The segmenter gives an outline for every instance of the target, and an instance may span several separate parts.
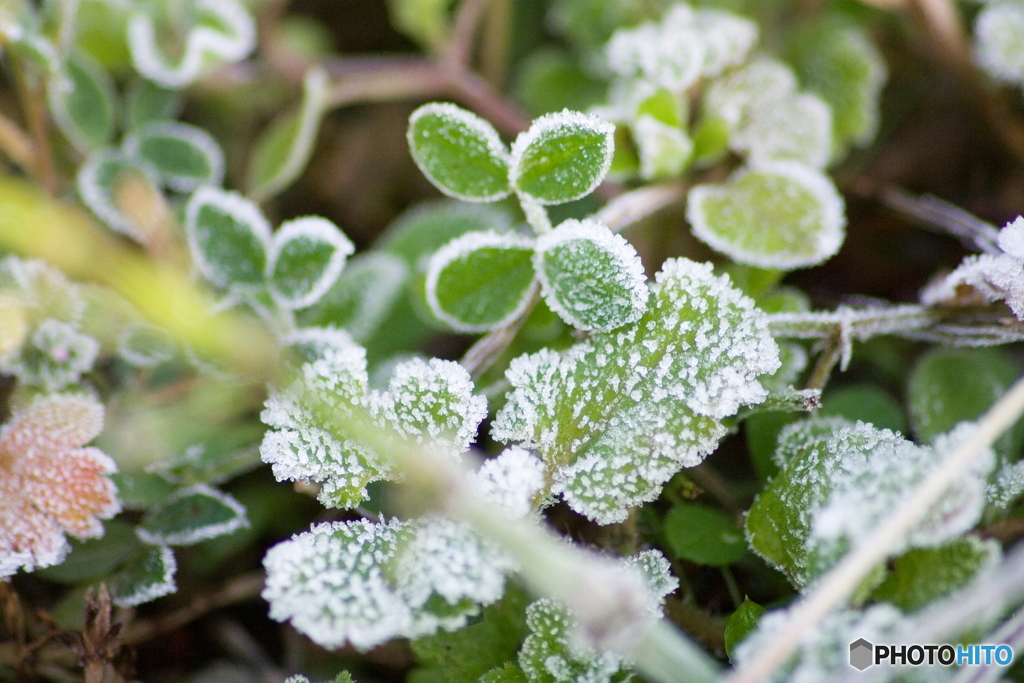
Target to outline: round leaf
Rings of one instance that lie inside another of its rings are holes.
[[[497,132],[488,122],[472,113],[451,104],[431,103],[419,108],[411,115],[407,135],[410,150],[416,163],[429,180],[446,195],[467,201],[493,201],[505,197],[509,192],[508,152]]]
[[[110,78],[100,65],[83,53],[76,53],[68,58],[63,68],[50,79],[47,92],[50,108],[60,129],[79,150],[85,152],[100,148],[108,143],[113,133],[115,120],[114,88]]]
[[[271,291],[278,302],[289,308],[303,308],[311,305],[321,298],[338,278],[348,256],[354,252],[354,244],[331,222],[321,217],[307,216],[283,223],[273,239],[269,266]]]
[[[197,486],[180,491],[168,499],[160,506],[149,511],[142,520],[138,531],[141,538],[148,543],[167,545],[188,545],[229,533],[248,525],[244,508],[231,496],[204,485]]]
[[[668,545],[676,557],[705,565],[724,566],[734,563],[745,553],[747,548],[743,533],[726,514],[718,510],[699,505],[682,503],[674,506],[665,517],[664,532]]]
[[[185,228],[191,253],[198,269],[210,282],[222,287],[259,285],[263,283],[267,264],[267,251],[271,240],[269,224],[257,206],[240,195],[205,186],[194,193],[186,208]]]
[[[175,90],[164,88],[144,78],[138,78],[130,86],[125,96],[124,111],[124,127],[130,131],[152,121],[174,119],[180,112],[182,105],[182,100],[180,92]]]
[[[177,567],[173,553],[169,547],[161,545],[151,545],[145,547],[127,563],[125,567],[111,578],[110,584],[115,604],[121,607],[135,606],[175,592],[177,588],[174,579]]]
[[[695,235],[710,246],[740,263],[774,269],[792,269],[812,266],[823,262],[837,252],[844,238],[845,217],[843,200],[828,177],[812,168],[793,162],[770,162],[740,171],[723,185],[698,185],[691,190],[688,197],[687,217]]]
[[[127,204],[135,205],[139,199],[151,198],[157,200],[150,207],[160,207],[162,203],[155,176],[150,168],[131,159],[118,150],[109,148],[93,154],[80,168],[76,181],[78,191],[83,201],[108,227],[141,243],[148,243],[155,235],[152,227],[158,223],[147,222],[144,226],[136,219],[144,216],[126,213]],[[150,204],[144,201],[140,204]]]
[[[459,331],[472,332],[489,330],[509,322],[521,313],[529,301],[535,276],[532,260],[533,246],[528,240],[511,235],[473,232],[455,239],[436,253],[429,262],[426,280],[426,293],[428,304],[435,315]]]
[[[605,226],[593,220],[582,221],[568,220],[538,239],[533,263],[542,285],[543,295],[550,306],[562,319],[580,329],[605,332],[638,320],[646,310],[649,293],[642,264],[633,247],[620,236],[614,234]]]
[[[725,648],[731,659],[736,646],[755,630],[758,622],[765,609],[745,596],[743,602],[729,618],[725,627]]]
[[[209,133],[198,127],[171,121],[155,121],[144,125],[125,139],[123,146],[125,153],[144,162],[156,170],[164,184],[172,189],[183,192],[189,192],[204,184],[219,185],[223,179],[224,167],[224,156],[218,144]]]
[[[534,121],[528,130],[518,136],[512,147],[512,159],[509,177],[511,185],[520,193],[526,195],[543,204],[558,204],[581,198],[592,192],[601,182],[609,170],[614,151],[614,125],[594,116],[566,110],[559,113],[546,115]]]

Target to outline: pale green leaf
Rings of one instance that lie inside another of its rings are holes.
[[[210,134],[201,128],[173,121],[156,121],[142,125],[124,140],[123,149],[126,154],[155,170],[164,184],[174,190],[181,192],[189,192],[204,184],[219,185],[223,179],[224,167],[224,156],[218,144]]]
[[[513,228],[509,215],[497,205],[469,204],[463,202],[446,199],[440,201],[426,202],[418,205],[403,214],[390,225],[377,243],[379,247],[404,259],[411,269],[425,270],[424,257],[432,254],[452,240],[470,232],[486,232],[507,233]]]
[[[172,550],[165,545],[146,545],[127,562],[125,566],[112,577],[108,583],[115,604],[121,607],[132,607],[175,592],[177,588],[174,579],[177,567]]]
[[[231,496],[205,485],[199,485],[180,491],[170,497],[157,507],[148,511],[139,525],[140,538],[149,543],[163,545],[191,545],[204,540],[231,533],[240,528],[248,526],[244,508]]]
[[[247,184],[250,196],[254,201],[263,202],[278,193],[296,180],[308,163],[312,153],[325,107],[328,90],[328,77],[323,68],[310,69],[304,80],[302,100],[297,111],[287,113],[273,123],[259,138],[255,143],[249,164]]]
[[[559,113],[546,115],[534,121],[528,130],[518,136],[512,147],[511,166],[509,172],[509,181],[516,191],[533,199],[542,204],[560,204],[588,195],[599,185],[609,170],[614,150],[614,125],[593,116],[565,110]]]
[[[203,187],[195,192],[186,206],[185,230],[192,256],[198,270],[212,283],[224,288],[261,286],[264,282],[271,239],[270,226],[257,206],[240,195],[210,187]]]
[[[694,142],[681,128],[663,123],[650,116],[645,115],[638,118],[632,125],[633,138],[639,152],[641,176],[646,180],[652,180],[677,177],[685,170],[694,151]]]
[[[546,350],[514,359],[506,375],[514,390],[492,425],[494,439],[520,442],[540,453],[553,483],[552,492],[563,495],[574,509],[604,524],[624,519],[629,507],[656,498],[663,483],[681,468],[698,465],[727,431],[719,420],[735,413],[740,405],[761,403],[767,394],[756,377],[776,370],[779,364],[777,347],[767,330],[767,320],[750,299],[731,287],[726,278],[714,276],[709,265],[679,259],[667,261],[657,277],[647,311],[641,319],[614,332],[599,333],[561,353]]]
[[[642,264],[633,247],[620,236],[614,234],[605,226],[591,219],[585,221],[569,220],[537,239],[534,266],[542,286],[542,292],[549,306],[566,322],[584,330],[606,332],[638,320],[646,310],[649,294]]]
[[[115,100],[114,87],[110,77],[97,62],[84,53],[74,53],[65,61],[62,69],[52,75],[48,83],[47,92],[50,109],[58,126],[79,151],[86,153],[102,148],[111,140],[115,125]]]
[[[993,2],[982,9],[975,21],[974,31],[975,37],[975,52],[978,63],[990,74],[1000,80],[1019,84],[1024,83],[1024,7],[1014,2]]]
[[[91,155],[80,168],[76,180],[77,190],[85,205],[110,228],[141,243],[146,243],[151,235],[123,210],[125,194],[130,195],[141,186],[159,195],[157,175],[150,167],[130,158],[118,149],[106,148]]]
[[[426,297],[433,313],[459,331],[470,332],[489,330],[511,321],[523,311],[531,296],[535,275],[532,262],[533,250],[530,241],[513,235],[474,232],[455,239],[436,253],[429,262],[426,277]]]
[[[147,79],[137,78],[130,85],[125,95],[124,112],[124,126],[126,130],[131,131],[153,121],[175,119],[180,112],[182,105],[181,93],[176,90],[164,88]]]
[[[295,309],[308,307],[320,299],[331,287],[339,277],[348,256],[354,252],[354,245],[334,224],[326,219],[314,216],[308,216],[284,222],[273,237],[270,249],[268,268],[270,290],[277,302],[284,307]]]
[[[699,185],[691,189],[688,198],[687,217],[696,236],[714,248],[740,263],[767,268],[786,270],[816,265],[836,254],[844,239],[845,216],[843,200],[828,177],[815,169],[793,162],[773,162],[739,170],[727,183],[720,185]]]
[[[449,11],[451,3],[447,0],[388,0],[387,5],[392,25],[397,29],[424,47],[433,48],[438,46],[449,32]]]
[[[452,104],[442,103],[429,103],[418,108],[410,117],[407,138],[412,157],[426,177],[443,193],[461,200],[487,202],[503,198],[509,193],[509,152],[491,124],[474,114]]]
[[[119,338],[118,353],[129,363],[137,367],[153,367],[173,358],[177,350],[174,338],[166,330],[146,323],[132,322],[125,326]]]

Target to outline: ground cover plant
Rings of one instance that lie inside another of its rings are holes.
[[[1017,0],[392,0],[375,4],[350,0],[7,0],[0,5],[0,660],[0,681],[377,681],[518,683],[648,681],[1024,681],[1020,665],[851,668],[850,643],[1007,645],[1024,652],[1024,560],[1015,543],[1024,533],[1024,390],[1020,344],[1024,337],[1024,16]]]

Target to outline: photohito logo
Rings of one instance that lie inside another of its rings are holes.
[[[936,644],[920,645],[875,645],[863,638],[850,643],[850,665],[858,670],[863,671],[873,665],[885,664],[919,666],[923,665],[960,666],[1008,666],[1012,663],[1014,655],[1012,647],[1005,644],[994,645],[986,644],[966,645]]]

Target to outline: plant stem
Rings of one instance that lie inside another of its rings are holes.
[[[46,100],[41,81],[31,85],[27,70],[20,65],[15,65],[13,69],[19,93],[23,113],[33,139],[34,161],[31,167],[35,176],[50,196],[58,196],[59,185],[52,157],[52,151],[49,139],[46,114],[43,104]]]
[[[679,183],[666,183],[655,185],[651,185],[627,192],[616,197],[607,203],[594,217],[605,225],[613,232],[617,232],[685,199],[687,191],[686,185]]]
[[[944,458],[897,509],[867,535],[832,569],[813,586],[810,591],[791,611],[785,627],[778,631],[779,635],[758,651],[756,655],[727,679],[725,683],[756,683],[767,678],[795,652],[804,636],[816,627],[821,620],[850,596],[864,578],[893,552],[955,481],[970,467],[974,460],[1024,413],[1024,378],[1020,378],[980,420],[974,433]]]

